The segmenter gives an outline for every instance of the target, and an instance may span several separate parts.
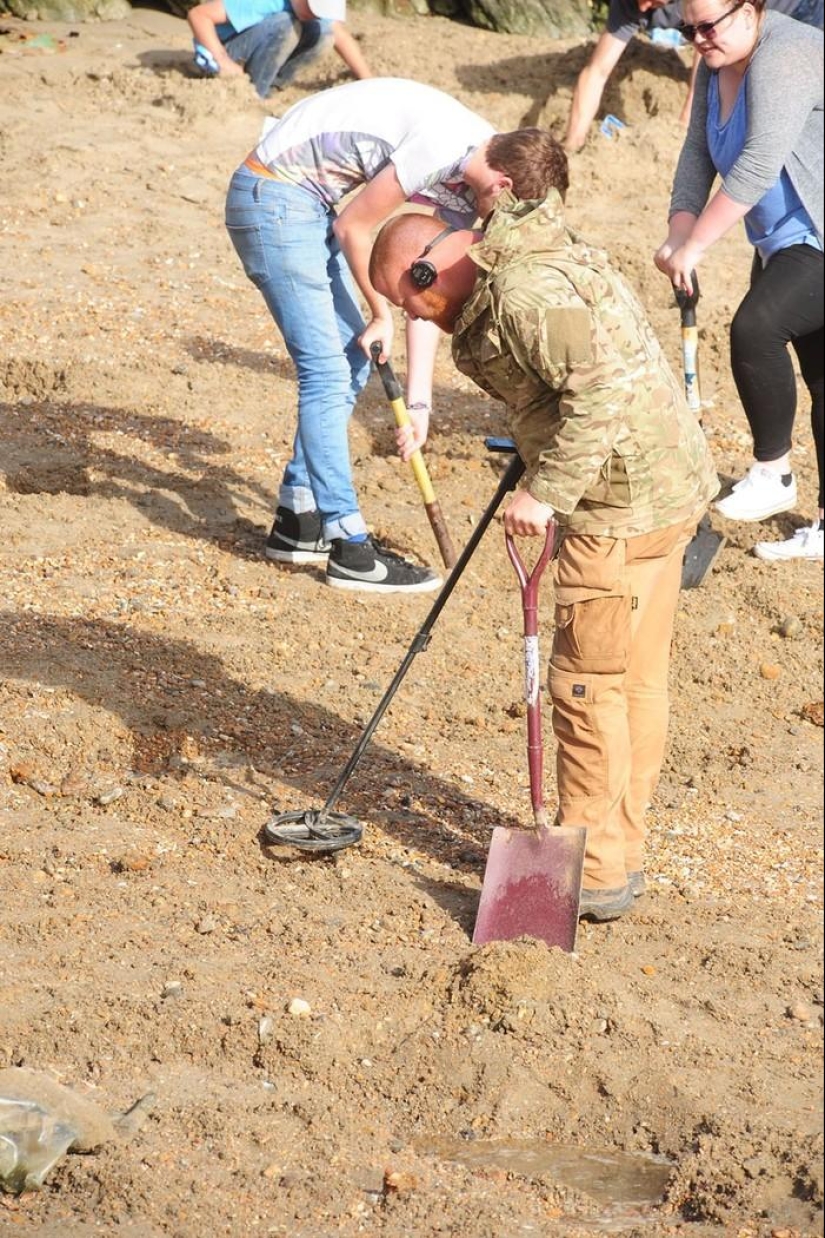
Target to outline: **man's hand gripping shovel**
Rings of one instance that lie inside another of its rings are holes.
[[[522,830],[495,827],[487,860],[473,940],[477,944],[529,935],[571,953],[575,947],[586,835],[584,828],[549,826],[543,796],[543,753],[540,696],[541,669],[538,639],[538,593],[541,576],[554,551],[555,523],[548,526],[544,548],[529,576],[511,537],[506,535],[507,551],[516,571],[521,590],[524,621],[525,696],[527,712],[528,760],[534,828]]]

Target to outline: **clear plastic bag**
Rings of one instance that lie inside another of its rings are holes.
[[[78,1131],[63,1119],[53,1116],[35,1102],[0,1096],[0,1190],[15,1194],[41,1187],[48,1173],[78,1137]]]

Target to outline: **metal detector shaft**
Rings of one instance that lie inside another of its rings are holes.
[[[425,509],[445,566],[450,570],[456,564],[457,556],[444,519],[440,504],[436,497],[421,449],[416,449],[409,461],[424,502]],[[410,425],[411,421],[403,396],[401,386],[396,377],[389,362],[378,362],[384,345],[377,341],[371,345],[371,354],[394,414],[397,426],[402,427]]]
[[[377,727],[416,655],[426,648],[432,628],[440,614],[506,494],[514,489],[524,472],[525,466],[520,456],[515,455],[509,464],[490,503],[486,508],[428,614],[412,642],[405,657],[363,733],[347,764],[339,777],[319,815],[317,824],[322,825],[327,814],[332,811],[367,747]]]

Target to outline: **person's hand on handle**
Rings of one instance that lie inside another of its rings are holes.
[[[667,240],[654,254],[654,262],[658,269],[668,276],[675,290],[679,291],[683,289],[690,297],[693,293],[692,276],[702,256],[702,249],[689,243],[682,244],[677,248],[673,249]]]
[[[393,339],[393,322],[391,314],[387,308],[386,316],[377,315],[372,318],[359,338],[359,345],[368,357],[381,363],[388,361],[390,357]],[[380,344],[381,352],[377,358],[373,356],[372,348],[374,344]]]
[[[504,512],[504,525],[507,535],[529,537],[546,536],[547,527],[553,519],[555,514],[552,507],[537,500],[526,490],[519,490]]]
[[[688,212],[678,212],[670,217],[667,237],[654,254],[654,263],[659,270],[668,277],[676,290],[683,288],[691,295],[690,275],[701,255],[701,250],[691,258],[689,253],[686,267],[685,256],[681,251],[691,249],[691,236],[697,218]],[[688,279],[688,284],[681,283],[681,277],[686,272]]]
[[[395,436],[398,453],[405,463],[411,459],[415,451],[423,447],[427,439],[431,409],[428,405],[421,403],[407,406],[407,412],[410,419],[410,425],[397,427]]]

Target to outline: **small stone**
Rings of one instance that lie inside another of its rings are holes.
[[[403,1194],[411,1192],[418,1188],[419,1182],[416,1176],[410,1173],[398,1170],[386,1169],[384,1175],[384,1188],[386,1192],[396,1194]]]
[[[107,806],[122,797],[124,793],[123,787],[115,786],[105,791],[98,793],[94,798],[94,803],[100,806]]]
[[[258,1026],[258,1039],[260,1044],[264,1044],[272,1038],[275,1024],[273,1018],[267,1015],[262,1017],[259,1021]]]
[[[642,973],[647,976],[652,976],[656,975],[656,968],[651,965],[644,965],[641,969]]]
[[[195,927],[197,933],[203,935],[207,935],[215,931],[217,924],[216,920],[210,916],[205,916],[199,920]]]
[[[781,671],[781,666],[772,663],[764,662],[760,664],[760,674],[763,679],[773,681],[779,678]]]
[[[27,784],[31,779],[36,777],[35,769],[31,763],[23,761],[12,764],[9,769],[9,775],[14,783],[19,784]]]
[[[88,781],[82,774],[77,771],[69,771],[61,781],[59,791],[61,797],[67,798],[82,795],[88,790]]]
[[[183,993],[183,986],[182,982],[174,980],[166,983],[163,988],[161,995],[163,999],[176,999],[181,997]]]
[[[803,626],[801,620],[796,616],[791,614],[784,617],[776,630],[783,638],[790,639],[795,638],[801,634],[803,630]]]
[[[40,779],[35,778],[30,780],[27,784],[33,791],[45,798],[52,798],[58,794],[58,788],[52,784]]]
[[[790,1004],[787,1008],[787,1015],[795,1021],[803,1023],[809,1022],[814,1018],[814,1013],[811,1007],[802,1001],[798,1001]]]
[[[130,872],[137,873],[146,871],[152,866],[154,858],[151,854],[131,849],[113,860],[113,867],[116,872]]]
[[[308,1017],[312,1012],[310,1004],[305,1000],[296,996],[289,1003],[287,1009],[288,1013],[295,1017]]]

